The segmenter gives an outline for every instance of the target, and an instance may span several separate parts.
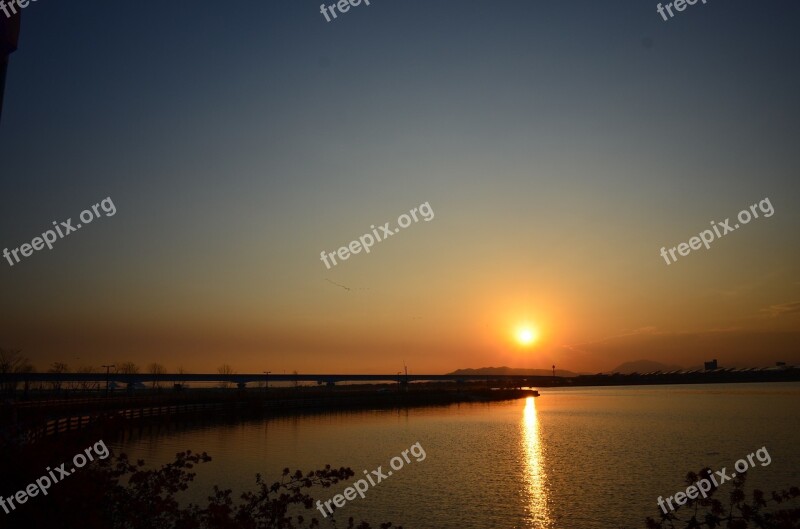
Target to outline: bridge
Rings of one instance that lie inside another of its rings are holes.
[[[311,382],[330,385],[347,382],[374,382],[410,383],[415,382],[450,382],[499,381],[525,383],[525,385],[533,385],[554,381],[552,376],[505,375],[405,374],[249,374],[154,374],[147,373],[127,374],[113,373],[102,373],[17,373],[0,375],[0,382],[22,383],[27,382],[45,382],[49,383],[68,382],[110,382],[130,384],[144,384],[150,382],[172,382],[177,383],[200,382],[225,382],[237,384],[241,387],[254,382]]]

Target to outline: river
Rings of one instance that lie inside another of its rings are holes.
[[[776,489],[800,484],[800,383],[776,383],[543,389],[541,397],[508,401],[393,410],[375,410],[319,413],[235,422],[223,421],[138,431],[108,442],[109,446],[152,464],[166,464],[176,452],[188,449],[208,452],[214,461],[197,467],[198,477],[185,494],[192,501],[203,501],[214,484],[240,492],[254,489],[256,472],[275,482],[284,466],[306,471],[330,465],[351,467],[359,480],[365,470],[390,470],[390,460],[418,442],[425,454],[416,449],[398,469],[337,512],[338,519],[365,519],[374,525],[389,520],[408,529],[599,529],[644,527],[644,517],[658,515],[656,500],[686,489],[685,473],[707,466],[732,470],[735,462],[764,447],[771,458],[768,464],[755,458],[755,466],[748,471],[748,488]],[[346,488],[347,483],[314,492],[317,498],[326,501]],[[733,488],[730,483],[721,485],[722,494]]]

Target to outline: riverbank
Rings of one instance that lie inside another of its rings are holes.
[[[406,390],[404,386],[393,391],[358,388],[342,389],[300,387],[257,390],[196,389],[189,391],[151,391],[138,394],[112,395],[105,397],[78,397],[4,403],[0,443],[7,445],[25,445],[87,429],[114,430],[138,422],[175,420],[184,416],[218,414],[262,414],[266,416],[307,410],[376,409],[445,405],[461,402],[484,402],[508,400],[532,396],[536,393],[529,389],[507,388],[475,388],[455,391],[436,388]]]

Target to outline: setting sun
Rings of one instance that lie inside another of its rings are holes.
[[[538,331],[530,326],[525,326],[518,329],[516,335],[517,342],[522,346],[526,346],[531,344],[535,342],[538,338]]]

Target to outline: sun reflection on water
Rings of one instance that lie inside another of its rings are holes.
[[[548,488],[546,475],[544,467],[543,452],[535,401],[534,397],[528,397],[525,405],[522,423],[524,451],[526,460],[525,484],[528,497],[527,511],[531,529],[544,529],[552,527],[552,523],[548,505]]]

